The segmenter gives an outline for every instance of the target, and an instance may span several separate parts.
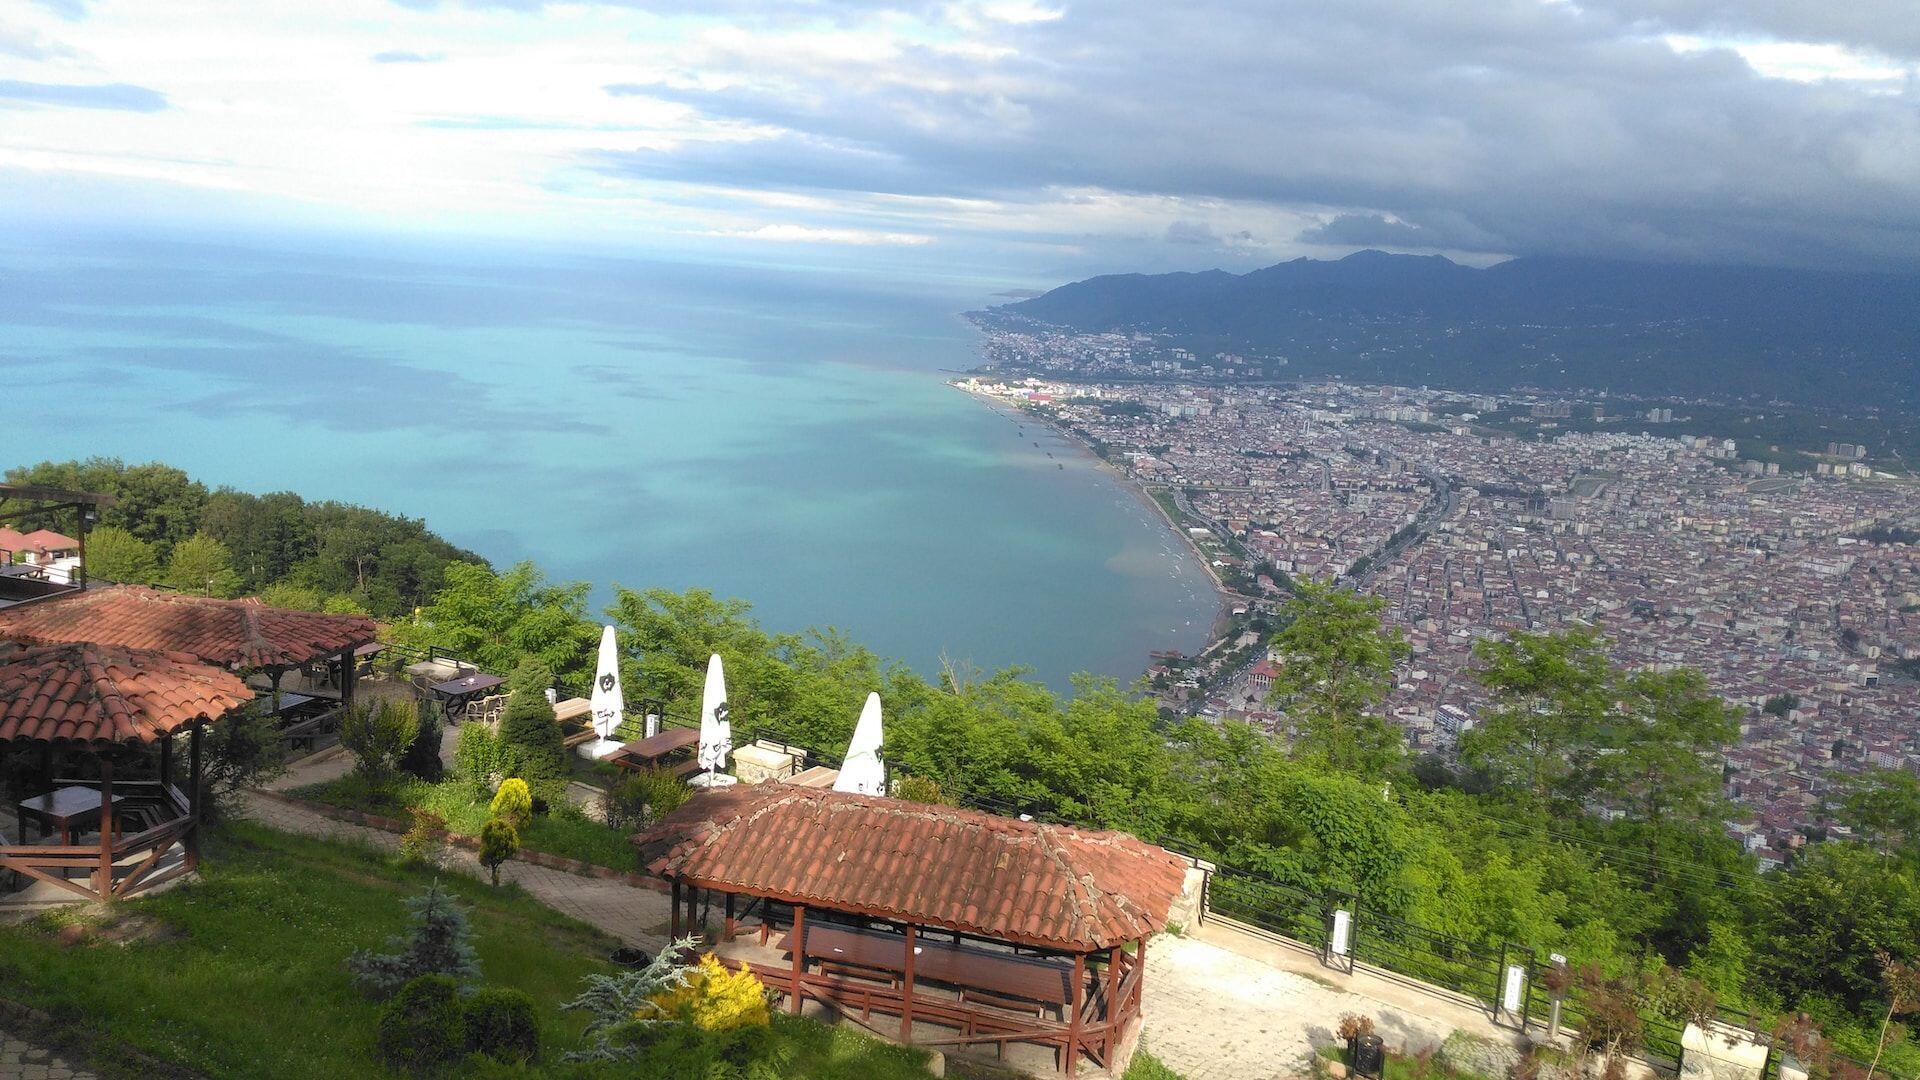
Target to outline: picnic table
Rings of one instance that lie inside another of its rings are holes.
[[[42,826],[42,838],[56,831],[60,833],[62,846],[72,846],[72,833],[76,826],[99,825],[101,809],[101,792],[96,788],[74,785],[59,788],[42,795],[19,801],[16,806],[17,818],[22,824],[22,842],[26,841],[24,823],[31,818]],[[116,806],[123,801],[123,796],[116,794],[111,800]]]
[[[290,691],[282,691],[278,696],[278,705],[274,704],[272,693],[264,694],[260,699],[267,714],[271,716],[285,716],[318,699],[314,696]]]
[[[692,756],[671,764],[665,760],[677,752],[696,745],[699,740],[698,730],[688,728],[666,728],[656,735],[627,743],[605,759],[620,767],[635,770],[656,767],[668,767],[681,776],[700,771],[699,763]]]
[[[1057,962],[1013,955],[972,946],[936,943],[917,941],[914,962],[915,977],[988,992],[1001,997],[1064,1007],[1071,1001],[1071,969]],[[905,972],[905,938],[894,934],[809,923],[805,928],[804,958],[895,973]],[[778,947],[791,952],[791,932],[779,940]]]
[[[428,689],[443,699],[443,712],[449,719],[453,719],[458,709],[475,696],[504,684],[506,680],[501,677],[487,674],[475,673],[432,684]]]

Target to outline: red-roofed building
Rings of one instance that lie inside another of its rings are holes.
[[[226,600],[184,595],[138,586],[121,585],[87,590],[0,611],[0,639],[33,644],[87,642],[192,654],[203,662],[242,669],[282,670],[345,654],[376,639],[377,625],[365,616],[324,614],[268,607],[256,599]]]
[[[797,1011],[810,999],[840,1010],[900,1016],[902,1040],[952,1049],[1019,1042],[1051,1049],[1061,1073],[1072,1076],[1082,1055],[1119,1074],[1137,1028],[1147,938],[1163,929],[1187,879],[1187,860],[1125,834],[1019,820],[969,810],[778,784],[720,789],[699,795],[633,840],[646,871],[669,881],[674,897],[673,933],[698,923],[701,897],[724,897],[726,920],[722,941],[734,939],[738,897],[757,913],[762,947],[742,958]]]
[[[235,675],[206,665],[194,656],[80,642],[26,647],[0,646],[0,752],[36,752],[45,772],[56,750],[97,770],[98,781],[66,780],[16,804],[22,836],[0,835],[0,869],[25,880],[91,899],[114,899],[188,873],[197,865],[202,727],[248,702],[254,695]],[[187,794],[175,787],[174,736],[189,731]],[[145,752],[159,747],[154,779],[131,779],[153,764]],[[43,833],[34,844],[24,844],[26,822],[37,821]],[[85,844],[75,841],[89,826],[99,833],[99,840]],[[116,765],[131,775],[116,782]],[[78,881],[68,877],[76,869],[85,872]]]

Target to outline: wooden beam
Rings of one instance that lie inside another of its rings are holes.
[[[676,878],[671,881],[671,912],[669,945],[678,941],[681,936],[680,928],[681,910],[681,882]]]
[[[101,781],[100,859],[95,890],[103,901],[112,897],[113,836],[114,820],[112,801],[113,784],[112,779],[113,768],[111,759],[103,755],[98,758],[101,770]]]
[[[170,732],[160,740],[159,779],[163,789],[171,784],[171,776],[173,733]]]
[[[340,654],[341,674],[341,700],[344,707],[350,709],[354,706],[357,684],[357,668],[356,647],[349,647]]]
[[[721,940],[725,942],[731,942],[735,936],[736,926],[735,903],[735,894],[730,892],[725,894],[725,920],[723,934]]]
[[[792,984],[793,990],[789,1002],[789,1012],[796,1016],[801,1012],[802,980],[804,969],[805,941],[805,905],[795,904],[793,910],[792,951]]]
[[[1069,1030],[1063,1058],[1062,1074],[1068,1078],[1076,1075],[1081,1041],[1083,1020],[1082,1016],[1086,981],[1086,953],[1076,953],[1074,957],[1073,980],[1070,1009]]]
[[[906,924],[904,938],[905,947],[904,958],[902,1011],[900,1023],[900,1041],[904,1043],[912,1043],[912,1022],[916,940],[916,927],[912,924]]]
[[[191,730],[189,745],[189,790],[188,794],[190,826],[184,838],[187,870],[196,869],[199,861],[199,834],[201,818],[200,812],[203,782],[201,745],[203,724],[196,723]]]
[[[1122,949],[1116,944],[1108,953],[1107,972],[1106,1018],[1108,1032],[1107,1039],[1107,1053],[1110,1058],[1120,1036],[1124,1020],[1124,1011],[1117,1000],[1119,985],[1119,966]]]

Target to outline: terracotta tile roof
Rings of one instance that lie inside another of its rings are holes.
[[[0,744],[15,742],[71,743],[98,746],[120,743],[149,744],[202,718],[218,718],[254,696],[236,675],[213,668],[191,655],[86,643],[0,649]]]
[[[169,593],[138,586],[116,586],[87,590],[0,611],[0,640],[47,644],[82,641],[187,653],[209,663],[243,667],[296,666],[370,642],[378,635],[375,623],[364,616],[319,614],[268,607],[256,599],[222,600]]]
[[[47,529],[41,529],[27,534],[23,538],[27,545],[38,551],[67,550],[77,549],[79,541],[60,533]]]
[[[1182,888],[1186,865],[1179,857],[1122,833],[1079,830],[958,809],[779,784],[727,788],[697,795],[633,841],[648,872],[706,887],[944,928],[1032,946],[1076,952],[1103,949],[1162,930],[1170,907]]]

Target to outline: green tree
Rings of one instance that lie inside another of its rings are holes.
[[[1628,676],[1618,691],[1624,711],[1612,728],[1608,753],[1596,759],[1606,795],[1623,803],[1632,817],[1643,823],[1717,824],[1724,814],[1719,753],[1738,736],[1737,715],[1709,688],[1703,675],[1695,669],[1681,668],[1668,671],[1642,670]]]
[[[419,719],[410,703],[384,701],[377,704],[360,704],[346,714],[341,725],[340,742],[354,758],[356,771],[372,784],[383,785],[392,780],[396,768],[417,736]]]
[[[520,563],[502,575],[478,562],[455,562],[445,568],[445,585],[417,617],[394,622],[395,635],[404,642],[421,646],[436,645],[484,668],[509,672],[525,657],[535,657],[571,684],[583,685],[591,679],[599,630],[586,616],[586,583],[552,584],[530,563]]]
[[[1281,666],[1270,690],[1299,728],[1296,751],[1342,770],[1365,776],[1378,776],[1397,760],[1402,749],[1399,733],[1373,711],[1390,692],[1392,672],[1409,651],[1398,630],[1384,628],[1380,616],[1386,601],[1315,583],[1302,582],[1283,611],[1290,623],[1272,639]]]
[[[1920,893],[1912,873],[1863,845],[1831,842],[1812,846],[1771,887],[1760,927],[1765,947],[1756,951],[1756,966],[1763,985],[1792,1007],[1812,998],[1831,999],[1857,1015],[1880,994],[1881,953],[1904,962],[1913,961],[1920,941]]]
[[[514,856],[520,849],[519,835],[513,823],[501,817],[490,817],[483,826],[480,836],[479,860],[490,872],[492,884],[497,887],[499,883],[499,867]]]
[[[1502,640],[1484,640],[1476,646],[1477,678],[1489,691],[1494,707],[1460,739],[1460,760],[1510,787],[1535,809],[1543,809],[1550,801],[1580,799],[1589,788],[1588,770],[1612,705],[1613,675],[1600,638],[1590,630],[1577,629],[1551,634],[1518,633]]]
[[[127,584],[152,584],[159,576],[158,560],[152,546],[124,529],[111,526],[101,526],[91,531],[87,537],[86,568],[91,579]]]
[[[555,718],[552,704],[546,700],[545,689],[552,685],[552,672],[538,658],[529,658],[518,666],[511,677],[511,689],[499,733],[507,771],[528,781],[556,781],[566,776],[564,736]]]
[[[230,557],[226,547],[217,540],[203,533],[197,533],[175,544],[164,575],[167,584],[183,592],[204,596],[225,597],[235,595],[240,580],[232,569]]]
[[[1886,850],[1898,853],[1913,863],[1920,863],[1920,778],[1904,770],[1874,769],[1843,781],[1837,811],[1840,820],[1858,832],[1862,838]]]

